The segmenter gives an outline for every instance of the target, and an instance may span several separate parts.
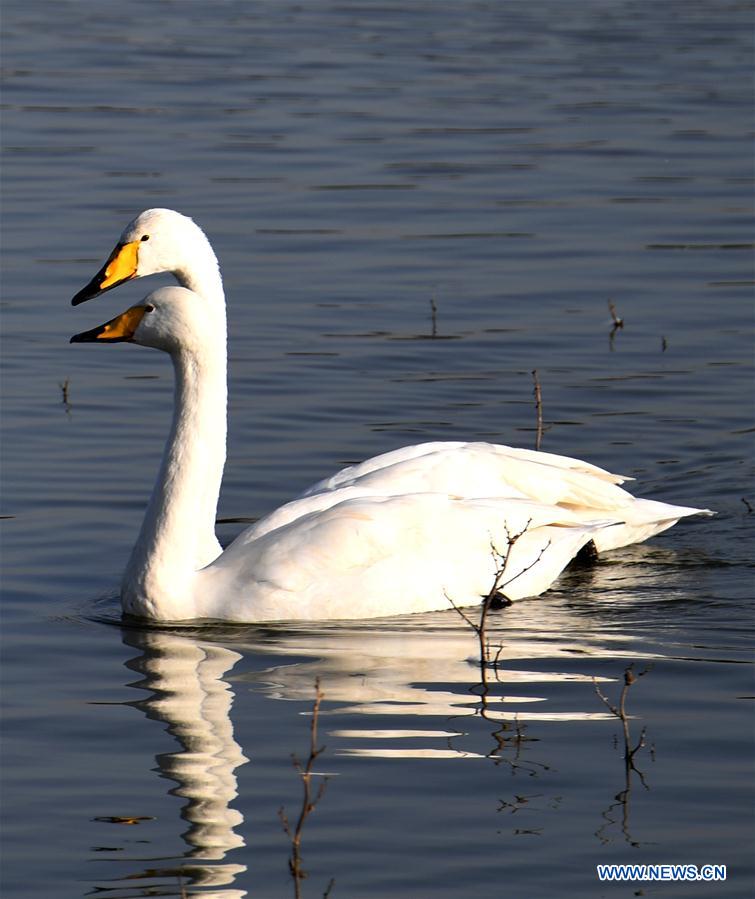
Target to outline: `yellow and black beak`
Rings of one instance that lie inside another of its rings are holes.
[[[138,255],[139,241],[134,241],[117,245],[101,269],[89,283],[73,297],[71,303],[75,306],[98,296],[102,293],[126,281],[136,277],[138,262]]]
[[[122,342],[131,340],[138,326],[147,310],[146,306],[134,306],[115,318],[93,329],[75,335],[70,338],[70,343],[85,342],[108,343]]]

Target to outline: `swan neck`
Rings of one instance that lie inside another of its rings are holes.
[[[212,548],[218,546],[214,531],[216,511],[226,452],[226,408],[227,404],[225,334],[220,329],[211,347],[183,348],[171,354],[175,373],[174,414],[157,481],[153,490],[138,539],[125,574],[122,595],[125,610],[132,614],[168,620],[194,617],[190,606],[194,573],[218,555]]]
[[[185,287],[204,297],[225,317],[225,296],[218,261],[210,244],[205,237],[203,250],[198,250],[188,265],[181,267],[174,271],[174,275],[180,285]]]

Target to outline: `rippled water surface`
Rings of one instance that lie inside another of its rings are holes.
[[[3,895],[8,897],[285,896],[331,897],[518,896],[751,896],[753,885],[752,631],[753,529],[752,4],[745,2],[307,2],[6,2],[4,6],[3,181]],[[148,205],[178,208],[202,224],[221,259],[229,305],[231,419],[219,532],[224,539],[337,466],[413,441],[470,438],[534,445],[533,369],[542,386],[546,450],[582,457],[636,478],[640,494],[717,510],[716,518],[690,520],[648,544],[610,554],[592,569],[568,571],[550,593],[494,614],[488,634],[496,665],[481,672],[476,637],[455,611],[400,620],[290,627],[140,629],[121,626],[116,590],[159,460],[173,396],[168,360],[134,347],[70,347],[67,337],[111,317],[161,281],[134,282],[74,310],[68,300],[94,274],[129,219]],[[290,754],[307,763],[316,680],[322,689],[314,790],[328,776],[325,792],[303,827],[301,853],[308,879],[294,883],[280,808],[295,827],[303,788]],[[606,862],[726,864],[728,880],[713,884],[599,883],[594,866]],[[626,693],[627,734],[614,714],[629,665],[636,678]],[[613,329],[609,301],[625,326]]]

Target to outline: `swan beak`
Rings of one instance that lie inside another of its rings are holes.
[[[115,318],[93,329],[75,335],[70,338],[70,343],[88,342],[109,343],[129,341],[133,338],[134,334],[146,311],[146,306],[134,306]]]
[[[129,243],[117,245],[101,269],[89,283],[75,295],[71,302],[75,306],[95,297],[108,290],[126,281],[136,277],[138,262],[138,253],[139,241],[133,241]]]

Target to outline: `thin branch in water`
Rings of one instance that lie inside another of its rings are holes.
[[[513,738],[507,734],[509,727],[505,719],[498,719],[490,715],[488,709],[488,697],[490,688],[488,682],[488,671],[492,668],[495,672],[496,680],[500,682],[498,667],[503,648],[500,644],[491,663],[491,649],[486,630],[489,612],[503,599],[510,603],[506,598],[502,588],[512,582],[539,562],[549,545],[550,541],[543,547],[537,557],[519,573],[506,579],[507,566],[513,546],[528,529],[531,523],[531,518],[519,533],[511,534],[505,525],[507,544],[505,551],[501,553],[491,539],[490,550],[496,567],[493,582],[487,594],[483,598],[479,615],[479,621],[475,621],[460,608],[446,592],[446,598],[464,621],[475,633],[478,640],[480,655],[479,661],[480,671],[479,693],[480,703],[478,712],[482,718],[495,722],[497,728],[491,733],[497,745],[490,755],[496,758],[496,762],[505,761],[514,769],[525,768],[532,777],[537,773],[538,767],[547,768],[547,766],[532,762],[523,765],[519,760],[521,745],[528,740],[517,718],[515,725],[515,734]],[[515,756],[513,760],[503,757],[502,753],[510,744],[515,746]]]
[[[70,413],[71,405],[69,399],[69,393],[70,379],[66,378],[64,381],[59,383],[59,386],[61,390],[62,398],[62,404],[66,412],[66,413]]]
[[[629,717],[626,712],[626,700],[630,688],[639,678],[644,676],[651,670],[650,666],[638,674],[634,674],[634,665],[630,664],[624,671],[624,685],[620,695],[618,707],[613,705],[598,687],[597,681],[593,680],[596,693],[615,717],[620,719],[623,727],[625,751],[625,758],[630,766],[634,769],[633,758],[636,752],[644,746],[645,728],[641,733],[640,738],[634,748],[630,748],[630,740]],[[644,782],[643,774],[638,771],[640,778]]]
[[[445,594],[448,600],[454,609],[475,632],[479,632],[479,625],[472,621],[460,607],[456,605],[452,598],[447,594]]]
[[[618,316],[614,302],[609,299],[608,304],[609,310],[611,314],[614,328],[619,329],[624,328],[624,323],[623,319]]]
[[[639,678],[645,676],[651,669],[652,665],[635,675],[633,663],[624,670],[624,684],[620,694],[618,705],[614,705],[598,687],[597,681],[593,678],[593,684],[597,695],[613,715],[621,721],[624,745],[624,762],[625,774],[624,787],[616,796],[615,801],[602,815],[606,822],[596,833],[602,843],[610,841],[603,835],[608,827],[617,822],[609,815],[613,809],[620,806],[622,810],[622,820],[621,829],[626,841],[635,846],[640,844],[631,837],[629,829],[629,803],[632,785],[632,772],[636,773],[644,788],[649,789],[643,773],[635,764],[635,756],[646,744],[646,727],[642,728],[636,744],[632,746],[628,715],[626,709],[626,701],[630,688]]]
[[[430,299],[431,315],[431,323],[432,327],[431,334],[431,338],[437,338],[437,306],[434,298],[432,296]]]
[[[744,496],[740,499],[745,506],[747,511],[747,514],[752,514],[753,510],[752,506]]]
[[[615,336],[618,330],[623,329],[624,325],[624,320],[620,317],[618,315],[613,301],[609,300],[608,305],[612,318],[612,327],[609,336],[609,342],[610,350],[613,351],[614,347],[614,342]]]
[[[515,580],[536,566],[541,560],[545,552],[547,551],[551,544],[550,538],[543,546],[535,559],[527,566],[507,580],[498,582],[497,592],[501,591]],[[516,535],[514,540],[518,539],[527,529],[530,523],[528,520],[528,524],[523,531]]]
[[[538,452],[541,447],[543,431],[542,397],[537,368],[532,373],[534,384],[534,393],[536,409],[536,418],[537,426],[536,435],[535,448]]]
[[[297,899],[301,898],[301,883],[307,876],[307,872],[302,867],[301,844],[304,825],[308,817],[315,809],[325,791],[328,779],[324,777],[316,793],[312,789],[313,765],[316,760],[325,750],[325,746],[318,747],[318,729],[320,706],[325,693],[321,691],[319,677],[315,681],[315,695],[310,726],[310,748],[308,758],[303,766],[296,755],[292,753],[292,763],[301,777],[303,785],[303,797],[296,825],[292,827],[284,807],[280,808],[278,813],[284,830],[291,842],[291,854],[289,860],[289,870],[294,881],[294,894]],[[335,880],[331,880],[324,895],[329,896]]]
[[[530,518],[520,532],[512,535],[505,526],[507,545],[504,552],[500,551],[491,540],[490,549],[496,567],[493,582],[487,594],[483,597],[480,613],[479,622],[475,622],[460,608],[447,593],[446,598],[461,617],[476,633],[480,647],[480,661],[482,673],[490,665],[490,649],[486,635],[486,626],[488,614],[495,604],[506,598],[504,588],[539,563],[543,555],[550,546],[550,540],[543,546],[535,559],[518,573],[506,579],[507,567],[512,549],[515,544],[529,528],[531,524]],[[496,656],[496,664],[500,654],[500,649]]]

